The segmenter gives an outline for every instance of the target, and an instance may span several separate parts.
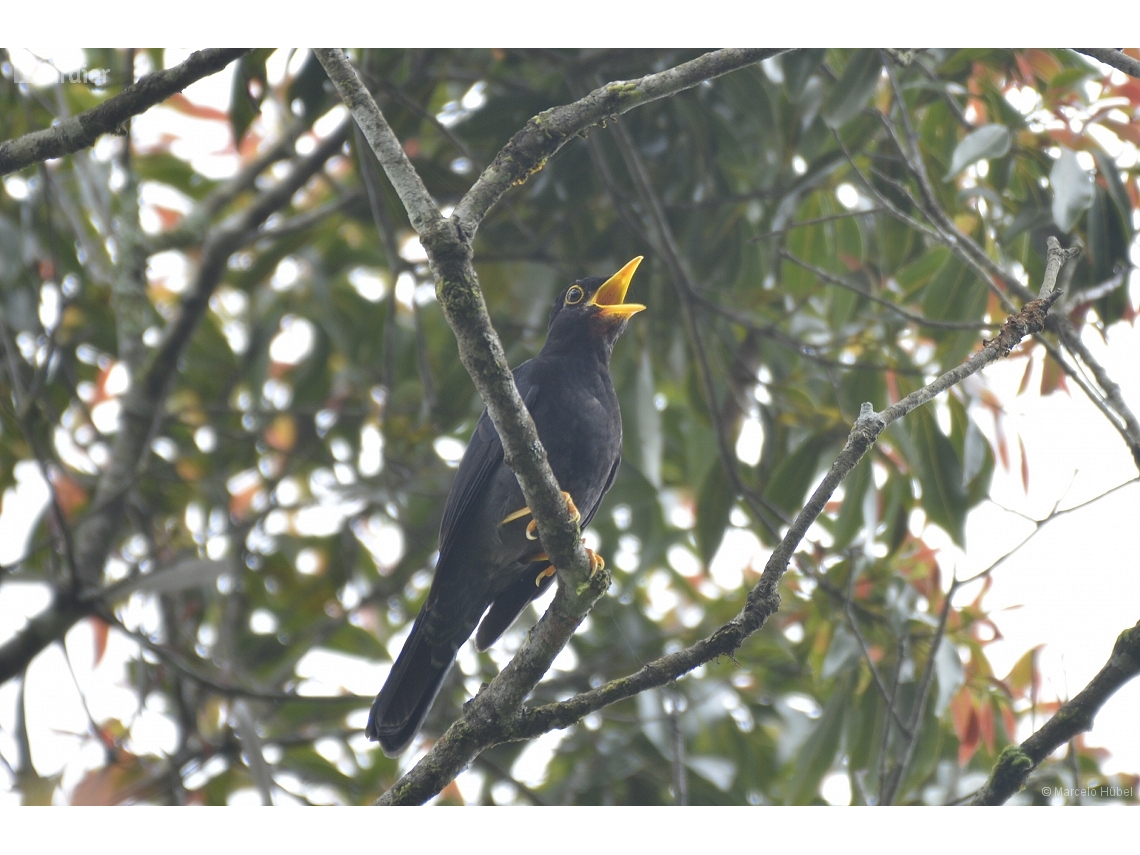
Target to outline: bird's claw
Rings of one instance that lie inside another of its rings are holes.
[[[592,578],[599,572],[604,569],[606,565],[603,557],[587,547],[585,550],[590,564],[590,577]],[[551,577],[556,573],[556,569],[553,564],[548,564],[545,568],[537,574],[534,585],[538,586],[542,583],[543,579]],[[544,552],[538,554],[529,560],[532,563],[548,562],[550,560],[548,554]]]
[[[580,522],[581,516],[569,492],[562,490],[562,495],[565,500],[573,522]],[[530,507],[524,507],[506,516],[500,524],[504,525],[532,514]],[[526,538],[533,541],[538,539],[537,526],[537,521],[533,519],[528,524],[525,531]]]
[[[552,565],[548,565],[535,577],[535,583],[536,587],[540,585],[543,579],[548,578],[554,575],[557,569]]]
[[[591,578],[606,567],[604,558],[588,548],[585,549],[590,562],[590,576]]]

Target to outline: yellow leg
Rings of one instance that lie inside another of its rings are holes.
[[[574,502],[570,494],[566,491],[562,491],[562,495],[572,516],[573,521],[577,522],[581,519],[581,515]],[[530,507],[524,507],[510,514],[502,520],[501,525],[506,525],[514,521],[525,517],[531,515]],[[538,540],[536,521],[532,519],[528,524],[525,533],[528,540]]]
[[[556,571],[555,567],[552,565],[547,565],[547,567],[540,572],[536,577],[535,582],[536,587],[540,585],[543,579],[547,578],[554,575]]]
[[[605,568],[605,559],[587,547],[586,551],[591,565],[590,575],[592,577],[598,572]],[[552,564],[548,564],[536,577],[535,582],[536,586],[540,585],[543,579],[555,575],[556,569]],[[542,562],[548,562],[550,557],[544,552],[538,554],[531,559],[531,563]]]

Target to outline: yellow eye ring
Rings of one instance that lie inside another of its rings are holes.
[[[568,290],[566,294],[565,301],[566,305],[575,305],[581,302],[585,295],[584,289],[577,285],[573,285]]]

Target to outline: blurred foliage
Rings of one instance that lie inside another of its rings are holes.
[[[568,697],[705,636],[737,614],[775,539],[841,446],[863,400],[881,408],[969,355],[1001,312],[985,284],[942,243],[885,210],[862,179],[903,213],[918,218],[915,185],[888,130],[906,139],[905,111],[940,204],[957,226],[1035,289],[1051,233],[1087,248],[1064,285],[1076,324],[1133,321],[1127,288],[1101,287],[1127,272],[1136,219],[1139,81],[1111,82],[1094,63],[1070,51],[930,50],[894,67],[905,105],[896,100],[876,50],[801,50],[635,110],[574,140],[490,212],[474,243],[482,290],[513,365],[538,351],[552,294],[573,277],[610,274],[633,255],[646,255],[631,296],[648,304],[616,348],[612,369],[625,417],[624,465],[591,530],[614,570],[614,585],[532,697],[536,704]],[[168,757],[135,753],[129,724],[93,722],[108,759],[66,797],[79,801],[223,802],[253,783],[251,752],[262,752],[280,789],[303,801],[367,803],[393,782],[401,768],[361,736],[372,687],[337,702],[272,699],[307,684],[297,665],[315,650],[389,662],[426,594],[451,468],[480,411],[403,210],[356,137],[234,257],[183,357],[106,577],[136,583],[115,610],[125,629],[150,642],[128,671],[140,699],[159,694],[179,736]],[[983,379],[893,425],[839,492],[784,576],[781,612],[730,659],[708,664],[676,684],[612,706],[551,737],[490,749],[440,801],[609,804],[703,803],[822,803],[821,781],[844,775],[856,804],[881,799],[886,778],[898,774],[897,803],[947,803],[975,790],[1024,717],[1044,715],[1032,651],[1008,676],[991,673],[985,649],[996,633],[981,599],[947,611],[945,637],[934,642],[949,585],[922,534],[931,523],[965,547],[965,516],[984,499],[1001,447],[992,447],[975,420],[1003,415]],[[200,251],[203,234],[181,229],[225,182],[188,153],[197,129],[225,130],[246,165],[297,123],[304,152],[344,116],[313,57],[256,51],[236,66],[228,112],[179,96],[162,108],[171,128],[121,158],[119,139],[8,178],[0,198],[0,308],[7,351],[0,408],[0,489],[12,486],[16,462],[40,458],[69,521],[81,519],[112,452],[122,381],[112,295],[125,169],[141,181],[143,225],[152,244],[147,289],[154,333],[173,315]],[[659,71],[698,55],[690,51],[371,50],[353,56],[437,203],[453,205],[503,144],[536,112],[571,101],[603,82]],[[122,84],[28,87],[6,63],[0,85],[2,136],[11,139],[102,101]],[[420,737],[430,742],[456,718],[465,699],[507,662],[533,617],[526,617],[490,652],[464,650]],[[44,515],[27,558],[0,578],[62,585],[67,573],[63,537]],[[1076,743],[1070,761],[1047,761],[1022,799],[1039,799],[1040,784],[1104,781],[1097,754]],[[659,204],[695,292],[674,287],[648,204]],[[210,216],[207,230],[249,205],[278,173],[275,165]],[[247,688],[261,748],[240,743],[235,686]],[[29,802],[49,798],[53,785],[19,767],[16,786]],[[91,51],[90,67],[121,68],[120,52]],[[13,403],[12,370],[36,399],[22,410]],[[645,199],[630,174],[642,169],[654,196]],[[892,714],[915,725],[912,749]],[[161,61],[161,52],[137,53],[136,67]],[[733,495],[732,466],[749,500]]]

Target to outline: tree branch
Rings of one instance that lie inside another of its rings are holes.
[[[1131,57],[1119,50],[1102,48],[1076,48],[1077,52],[1091,57],[1120,71],[1134,78],[1140,79],[1140,61]]]
[[[246,53],[249,49],[215,48],[195,52],[177,66],[148,75],[98,106],[63,121],[52,128],[33,132],[0,144],[0,176],[48,159],[61,157],[92,145],[101,134],[115,132],[121,123],[182,90],[194,82],[219,71],[231,62]]]
[[[1108,662],[1084,689],[1061,707],[1053,717],[1019,746],[1009,746],[1000,755],[988,781],[974,797],[971,805],[1001,805],[1023,787],[1032,771],[1055,750],[1079,734],[1091,730],[1096,715],[1107,700],[1122,686],[1140,673],[1140,621],[1134,627],[1124,632],[1118,637]]]

